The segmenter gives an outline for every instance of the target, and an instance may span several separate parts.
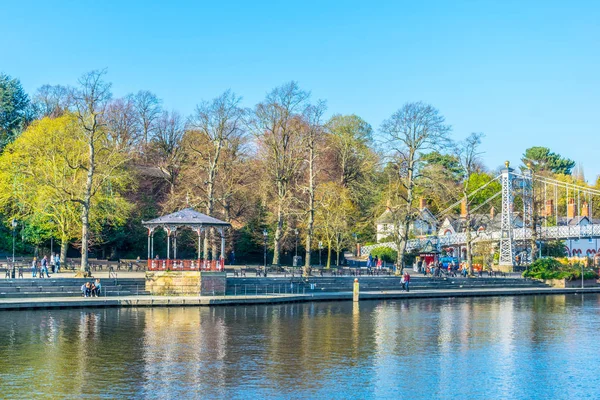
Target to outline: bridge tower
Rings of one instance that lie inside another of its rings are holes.
[[[499,261],[499,265],[512,267],[514,258],[513,227],[513,179],[514,181],[513,169],[509,167],[509,162],[507,161],[504,168],[501,172],[502,198],[501,223],[500,254]]]
[[[523,233],[522,237],[525,244],[526,243],[527,233],[531,231],[531,240],[535,240],[534,235],[535,224],[534,221],[534,214],[533,177],[532,171],[530,162],[527,167],[523,172],[522,185],[523,215]],[[524,246],[527,249],[526,258],[522,261],[527,264],[532,262],[533,258],[532,250],[531,246]]]

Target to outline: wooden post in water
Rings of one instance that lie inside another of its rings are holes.
[[[359,300],[359,285],[358,278],[355,278],[353,286],[353,300],[354,302],[358,302]]]

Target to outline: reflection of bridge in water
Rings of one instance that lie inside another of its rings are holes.
[[[531,169],[526,169],[520,174],[507,165],[493,181],[501,181],[501,189],[471,211],[475,211],[501,195],[502,201],[502,211],[500,225],[495,230],[471,229],[471,243],[492,242],[499,244],[499,265],[511,266],[515,264],[515,257],[518,253],[523,256],[521,260],[526,263],[531,261],[532,240],[538,242],[563,240],[578,243],[580,239],[600,239],[600,220],[593,220],[593,210],[594,198],[600,196],[600,191],[532,173]],[[429,252],[465,245],[467,241],[467,232],[460,232],[440,235],[435,235],[407,240],[406,252],[424,251]],[[361,255],[367,255],[375,248],[385,246],[397,249],[394,241],[361,247]],[[589,240],[587,255],[593,255],[600,251],[597,247],[597,241]],[[565,246],[569,255],[581,255],[582,250],[573,246]],[[514,198],[519,198],[521,211],[514,212]],[[456,202],[438,215],[443,216],[456,207]],[[468,195],[471,196],[488,186],[490,182]]]

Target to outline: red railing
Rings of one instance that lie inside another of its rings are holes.
[[[148,259],[148,270],[153,271],[224,271],[224,259],[216,260],[164,260]]]

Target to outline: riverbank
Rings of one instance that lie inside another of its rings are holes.
[[[169,307],[245,305],[324,301],[352,301],[352,292],[338,292],[334,293],[285,294],[222,296],[153,296],[146,295],[134,296],[120,296],[91,298],[69,297],[37,298],[17,298],[0,300],[0,310],[39,309],[105,307]],[[554,295],[600,293],[600,288],[520,288],[456,289],[452,289],[417,291],[406,292],[402,291],[369,291],[360,293],[360,300],[379,300],[478,297],[538,295]]]

